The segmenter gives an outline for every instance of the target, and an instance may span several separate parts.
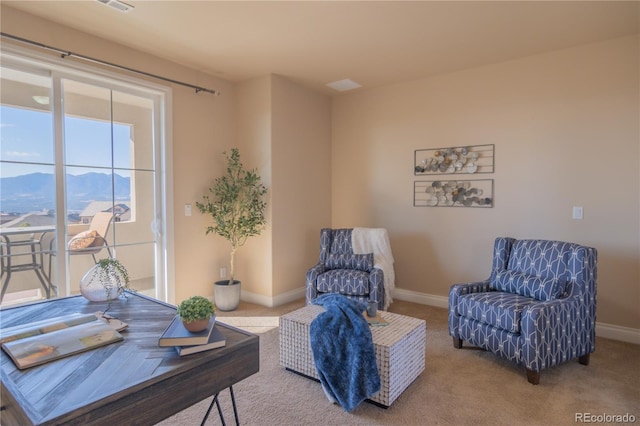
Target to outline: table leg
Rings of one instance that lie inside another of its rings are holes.
[[[236,405],[234,394],[232,386],[229,387],[231,397],[234,414],[236,425],[237,426],[239,426],[239,419],[237,410]]]
[[[218,406],[219,411],[220,409],[218,398],[219,394],[217,392],[214,396],[212,401],[201,423],[201,426],[204,426],[209,415],[212,409],[214,404],[217,404]],[[223,423],[224,425],[224,421],[223,419]]]
[[[219,401],[219,400],[216,396],[216,404],[220,419],[221,419],[222,426],[226,426],[226,422],[225,422],[221,407]]]
[[[212,409],[214,404],[216,405],[222,424],[222,426],[226,426],[226,424],[219,401],[219,393],[215,394],[213,399],[202,421],[201,426],[204,426],[209,415]],[[233,390],[232,386],[229,387],[232,403],[234,414],[235,422],[236,426],[239,426],[239,418]]]

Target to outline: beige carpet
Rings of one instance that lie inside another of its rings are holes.
[[[244,309],[226,315],[236,316],[236,325],[247,324],[247,329],[260,326],[259,316],[265,316],[264,332],[260,334],[261,365],[260,372],[235,385],[234,389],[242,425],[461,425],[476,424],[521,425],[576,425],[576,413],[589,413],[593,415],[613,415],[631,413],[640,424],[640,346],[599,338],[589,366],[583,366],[574,361],[543,371],[540,385],[534,386],[527,382],[524,369],[477,349],[467,348],[455,351],[447,332],[447,310],[400,301],[393,303],[390,311],[427,319],[426,371],[386,410],[365,402],[352,413],[347,413],[338,406],[328,403],[319,383],[285,370],[279,366],[278,329],[273,327],[275,316],[285,311],[258,312]],[[199,425],[210,402],[210,398],[160,423],[164,425]],[[227,424],[234,424],[228,391],[223,391],[221,398]],[[221,425],[215,409],[206,424]],[[255,317],[250,320],[242,319],[243,313]],[[297,308],[302,303],[289,306],[289,310]]]

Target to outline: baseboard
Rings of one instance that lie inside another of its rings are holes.
[[[278,306],[293,302],[297,300],[304,299],[306,296],[306,287],[301,287],[279,295],[273,298],[273,303],[274,301],[273,307]]]
[[[636,329],[609,324],[596,322],[596,336],[640,345],[640,329]]]
[[[267,307],[275,307],[298,300],[305,297],[305,288],[298,288],[274,297],[265,296],[245,291],[241,291],[241,300]],[[610,324],[596,322],[596,335],[599,337],[636,344],[640,344],[640,329],[637,329]],[[406,301],[446,309],[448,309],[448,297],[429,294],[396,288],[392,293],[393,299]]]
[[[625,327],[604,323],[596,322],[596,335],[599,337],[636,344],[640,344],[640,329]],[[441,296],[422,293],[395,288],[392,294],[394,299],[412,302],[441,308],[448,309],[448,297]]]
[[[426,305],[448,309],[448,297],[434,295],[422,293],[406,290],[396,288],[392,292],[392,298],[394,299],[417,303]]]
[[[245,291],[241,291],[241,300],[250,303],[272,308],[298,300],[305,297],[306,288],[302,287],[273,297],[271,297]]]

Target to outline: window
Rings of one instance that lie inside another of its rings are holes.
[[[166,142],[164,123],[165,100],[169,93],[167,89],[140,82],[95,74],[43,60],[36,60],[3,51],[0,79],[0,120],[2,143],[0,150],[0,228],[3,233],[16,228],[28,228],[47,231],[37,235],[39,260],[46,277],[56,288],[59,296],[78,293],[81,276],[94,264],[93,256],[68,250],[67,242],[70,236],[92,228],[94,215],[99,212],[109,212],[113,218],[103,236],[108,247],[96,254],[96,258],[115,256],[127,267],[133,289],[167,301],[166,234],[163,230],[166,196],[162,170],[157,166],[168,163],[164,153]],[[10,274],[7,292],[17,292],[40,287],[30,271]],[[29,262],[31,246],[27,245],[21,260]],[[14,265],[20,262],[19,251],[13,250]]]

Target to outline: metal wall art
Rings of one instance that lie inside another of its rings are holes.
[[[482,179],[478,180],[448,180],[414,181],[414,207],[472,207],[489,208],[493,207],[493,179]]]
[[[414,175],[455,174],[494,173],[494,162],[495,144],[469,146],[415,150],[414,159]]]

